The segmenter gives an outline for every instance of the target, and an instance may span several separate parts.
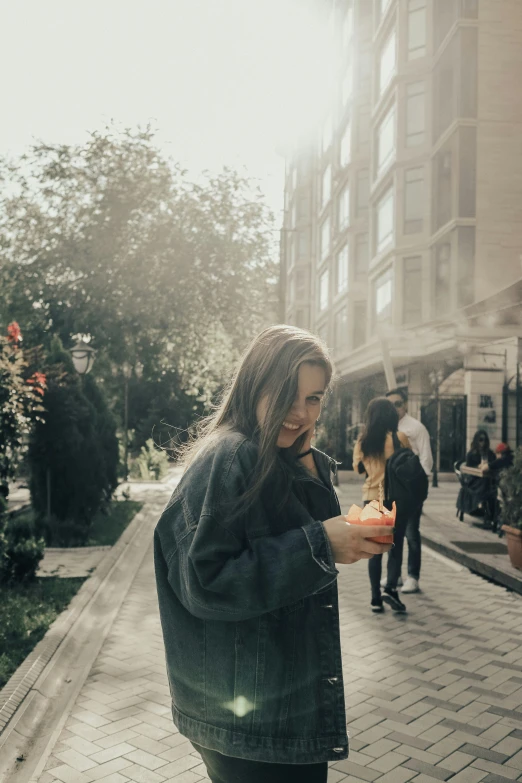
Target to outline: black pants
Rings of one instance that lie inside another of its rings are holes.
[[[327,762],[308,764],[289,764],[258,762],[226,756],[216,751],[204,748],[192,742],[194,747],[201,755],[212,783],[327,783],[328,767]]]
[[[399,577],[401,573],[404,541],[406,524],[397,520],[395,525],[394,542],[394,546],[388,554],[387,579],[387,587],[396,590]],[[380,584],[382,572],[382,555],[375,555],[368,560],[368,567],[372,593],[374,597],[380,596],[381,592]],[[370,502],[366,500],[365,505]]]
[[[421,560],[421,549],[420,522],[422,511],[422,504],[408,519],[406,530],[406,537],[408,544],[408,576],[418,580],[420,576]]]

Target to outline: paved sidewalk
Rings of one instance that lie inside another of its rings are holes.
[[[522,594],[522,571],[515,569],[511,564],[507,551],[506,540],[489,530],[484,529],[481,520],[465,515],[464,521],[460,522],[456,516],[456,501],[460,485],[453,481],[441,481],[438,488],[430,488],[421,522],[421,535],[424,544],[478,573]],[[362,480],[357,480],[352,473],[349,481],[345,481],[337,488],[343,511],[347,511],[352,502],[361,505],[361,492]]]
[[[369,586],[366,563],[341,567],[339,582],[341,598],[341,622],[348,725],[351,738],[351,759],[330,765],[329,783],[368,781],[399,783],[450,780],[454,783],[502,783],[522,779],[522,598],[486,581],[453,562],[425,550],[422,579],[423,593],[407,597],[409,614],[373,616],[369,610]],[[156,601],[151,549],[149,550],[123,603],[118,616],[82,688],[41,775],[38,783],[89,783],[96,780],[106,783],[196,783],[207,778],[198,753],[172,726],[162,638]]]

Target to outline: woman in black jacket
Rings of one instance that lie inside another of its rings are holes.
[[[312,435],[333,370],[324,344],[309,332],[287,326],[274,326],[261,333],[248,349],[217,411],[209,418],[186,456],[186,470],[155,530],[155,564],[158,596],[175,724],[201,754],[213,783],[324,783],[327,778],[327,762],[348,757],[338,606],[336,563],[352,563],[390,550],[390,544],[378,544],[368,539],[389,534],[390,527],[348,525],[340,510],[330,477],[332,459],[311,447]]]

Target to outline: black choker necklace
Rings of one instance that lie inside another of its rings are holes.
[[[307,456],[313,452],[312,448],[311,448],[305,452],[302,453],[297,455],[296,458],[296,459],[300,459]]]

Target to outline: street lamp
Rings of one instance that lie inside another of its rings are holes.
[[[124,361],[122,365],[122,371],[124,379],[124,428],[123,432],[124,450],[124,480],[127,481],[129,472],[128,467],[128,386],[133,370],[132,366],[128,361]]]
[[[96,351],[83,341],[78,341],[74,347],[70,351],[72,359],[76,371],[80,375],[85,375],[91,370],[94,362]]]
[[[432,488],[438,488],[438,471],[440,464],[440,429],[441,411],[439,391],[440,385],[444,379],[444,371],[440,368],[437,370],[432,370],[429,374],[429,379],[435,394],[436,408],[436,450],[433,468],[432,483]]]

